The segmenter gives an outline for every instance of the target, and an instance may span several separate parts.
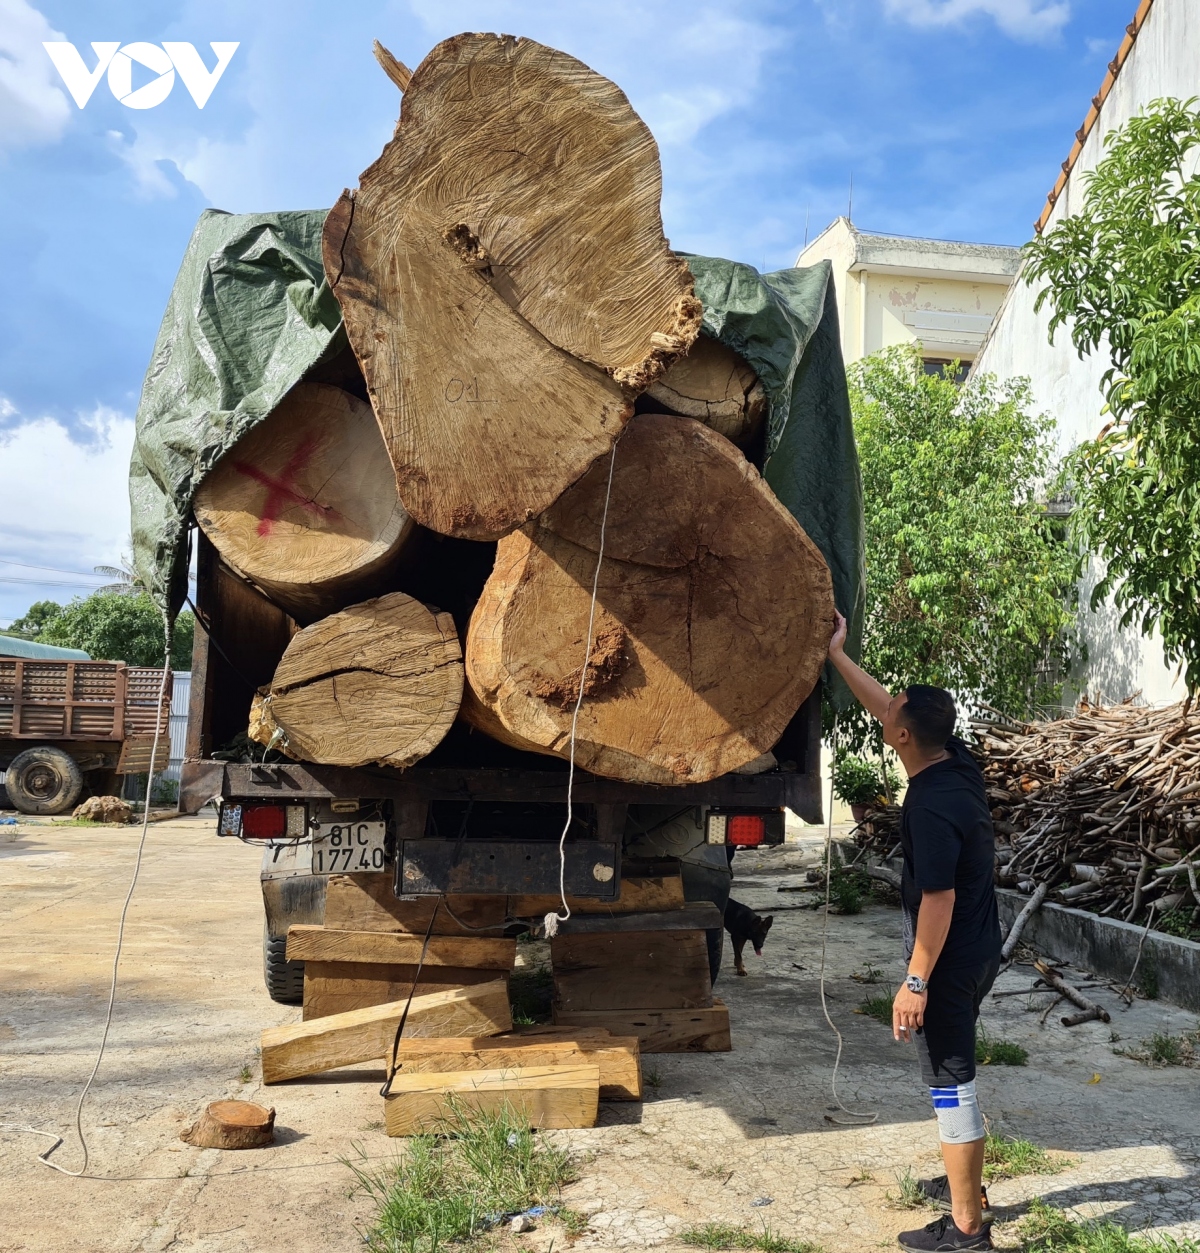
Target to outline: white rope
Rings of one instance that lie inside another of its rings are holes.
[[[838,1125],[851,1126],[867,1125],[876,1121],[879,1115],[878,1111],[852,1110],[844,1105],[837,1093],[837,1078],[843,1051],[843,1037],[831,1018],[827,1005],[825,992],[828,925],[831,896],[831,883],[833,870],[832,849],[833,806],[834,802],[833,773],[831,769],[828,817],[825,844],[825,903],[821,944],[820,978],[819,982],[821,1006],[826,1022],[837,1038],[837,1051],[831,1078],[831,1090],[836,1107],[849,1116],[849,1120],[826,1114],[827,1120]],[[836,716],[835,715],[832,738],[832,764],[836,762],[838,745]]]
[[[32,1134],[54,1139],[54,1144],[38,1156],[38,1160],[51,1169],[72,1177],[84,1177],[89,1161],[89,1150],[81,1125],[82,1108],[103,1059],[112,1023],[127,914],[139,876],[147,837],[156,761],[163,721],[162,713],[168,680],[171,674],[171,633],[168,625],[165,630],[163,677],[159,691],[155,732],[152,745],[142,825],[133,872],[121,911],[111,973],[109,995],[104,1026],[95,1062],[79,1096],[75,1111],[74,1126],[83,1151],[83,1163],[79,1170],[71,1170],[48,1159],[64,1142],[64,1137],[54,1133],[10,1123],[0,1123],[0,1128]]]
[[[587,677],[587,670],[592,651],[594,622],[598,596],[598,586],[605,547],[607,521],[617,449],[620,439],[619,434],[612,450],[600,530],[597,560],[594,574],[586,638],[584,661],[580,672],[579,689],[572,716],[569,745],[569,768],[567,788],[567,814],[559,842],[560,870],[560,897],[563,909],[561,914],[551,910],[543,919],[545,937],[550,938],[557,934],[559,923],[567,921],[571,915],[565,892],[565,843],[573,818],[573,789],[575,766],[577,723],[584,696]]]

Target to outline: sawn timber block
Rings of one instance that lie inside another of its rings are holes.
[[[308,1020],[407,998],[412,989],[417,966],[366,962],[326,962],[306,961],[304,970],[303,1019]],[[494,981],[497,971],[452,967],[426,966],[421,971],[414,995],[425,995]]]
[[[600,1068],[594,1064],[574,1064],[406,1074],[396,1074],[385,1102],[385,1125],[388,1136],[407,1136],[437,1130],[463,1110],[499,1112],[507,1108],[538,1130],[594,1127],[598,1111]]]
[[[395,896],[391,872],[330,876],[327,888],[324,921],[328,928],[345,930],[406,932],[423,937],[433,916],[433,935],[476,935],[469,928],[495,928],[494,935],[501,936],[506,918],[505,897],[452,895],[440,901],[435,897],[401,899]]]
[[[639,1042],[636,1036],[616,1037],[605,1031],[551,1027],[534,1034],[521,1032],[476,1039],[402,1039],[396,1056],[401,1074],[488,1070],[585,1064],[599,1066],[600,1098],[618,1100],[641,1100],[642,1092]]]
[[[445,936],[430,936],[426,946],[423,936],[393,932],[349,931],[315,926],[299,925],[288,928],[287,960],[417,965],[425,947],[424,967],[454,967],[510,972],[515,965],[516,939]]]
[[[555,1011],[555,1025],[583,1029],[603,1028],[617,1035],[638,1035],[642,1053],[710,1052],[726,1052],[732,1049],[728,1010],[720,998],[714,998],[712,1007],[688,1010],[664,1009],[565,1012]]]
[[[644,1009],[692,1009],[712,1006],[707,945],[704,930],[565,934],[555,935],[551,941],[555,1012]]]
[[[677,874],[646,877],[622,877],[619,886],[620,896],[611,902],[568,895],[567,901],[572,914],[601,915],[621,915],[630,913],[663,911],[683,908],[685,904],[681,877]],[[560,897],[549,895],[520,895],[508,897],[508,912],[513,918],[542,917],[549,911],[562,909]]]
[[[265,1030],[261,1038],[263,1080],[268,1084],[357,1063],[380,1060],[388,1057],[407,998],[394,1002]],[[479,1037],[511,1031],[512,1026],[506,981],[501,979],[471,987],[413,997],[405,1026],[405,1037]]]

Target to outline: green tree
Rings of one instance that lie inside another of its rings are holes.
[[[46,621],[37,638],[43,643],[86,650],[93,658],[122,661],[139,666],[157,666],[163,663],[163,621],[160,611],[147,594],[101,591],[84,598],[77,598]],[[184,611],[177,619],[173,633],[172,668],[179,669],[190,668],[194,627],[193,614]]]
[[[1052,471],[1051,420],[1029,414],[1030,393],[1023,379],[1001,384],[985,375],[960,388],[954,381],[955,365],[936,375],[925,374],[915,348],[894,347],[854,364],[848,375],[863,482],[866,529],[867,597],[863,658],[865,668],[894,690],[913,682],[931,683],[951,690],[970,705],[985,702],[1013,716],[1026,716],[1058,698],[1056,675],[1063,661],[1077,562],[1055,531],[1043,505]],[[870,739],[867,719],[860,713],[846,720],[848,747],[858,750]]]
[[[1107,154],[1086,178],[1082,208],[1028,246],[1027,282],[1044,282],[1035,306],[1051,305],[1050,336],[1065,325],[1080,356],[1103,350],[1111,362],[1102,382],[1109,422],[1098,438],[1078,446],[1066,462],[1073,500],[1072,529],[1080,545],[1101,555],[1107,572],[1094,589],[1093,605],[1111,593],[1127,624],[1137,619],[1143,633],[1158,627],[1168,661],[1184,663],[1189,691],[1200,689],[1200,180],[1193,151],[1200,143],[1200,114],[1194,101],[1160,100],[1105,139]]]
[[[62,614],[63,606],[57,602],[45,600],[33,603],[23,617],[13,621],[11,625],[12,632],[30,639],[37,639],[50,621]]]

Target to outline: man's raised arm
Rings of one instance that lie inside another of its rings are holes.
[[[877,681],[865,672],[844,653],[844,644],[847,632],[847,624],[845,618],[835,610],[835,630],[829,646],[829,658],[866,711],[882,722],[892,699],[891,694]]]

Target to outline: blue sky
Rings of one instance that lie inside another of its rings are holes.
[[[370,56],[374,37],[413,67],[436,41],[467,28],[534,37],[576,55],[623,87],[658,139],[664,164],[664,226],[674,246],[774,269],[791,264],[803,242],[845,209],[853,175],[855,223],[869,230],[1013,244],[1023,243],[1135,7],[1135,0],[675,0],[641,4],[620,0],[360,0],[356,3],[106,0],[0,0],[0,255],[6,282],[0,312],[0,627],[41,597],[64,600],[81,591],[94,564],[118,561],[129,530],[124,478],[141,380],[171,283],[197,214],[208,205],[235,211],[328,206],[378,153],[393,127],[398,95]],[[76,107],[41,45],[56,38],[72,41],[92,66],[91,41],[191,41],[211,67],[210,40],[241,43],[203,111],[178,81],[166,101],[148,111],[127,108],[101,82],[85,108]]]

